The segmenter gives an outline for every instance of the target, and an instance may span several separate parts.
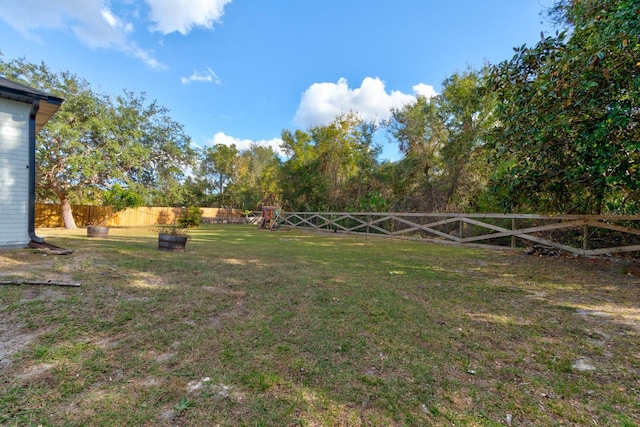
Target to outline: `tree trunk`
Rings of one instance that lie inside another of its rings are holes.
[[[64,223],[65,229],[77,229],[76,223],[72,214],[72,209],[70,201],[66,196],[60,196],[61,206],[61,212]]]

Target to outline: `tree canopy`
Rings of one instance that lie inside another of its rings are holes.
[[[545,37],[533,47],[520,46],[513,58],[492,68],[488,89],[499,98],[495,113],[498,124],[492,133],[495,162],[499,165],[494,188],[503,194],[502,206],[507,210],[519,208],[568,213],[635,212],[640,208],[640,182],[638,178],[640,155],[640,7],[635,0],[564,0],[556,3],[552,14],[557,23],[570,26],[555,36]]]
[[[217,206],[254,210],[269,199],[290,210],[408,211],[533,211],[551,213],[638,213],[640,206],[640,7],[637,0],[556,0],[548,15],[560,29],[553,35],[543,35],[537,45],[516,47],[513,58],[498,64],[453,73],[442,82],[439,94],[431,98],[420,97],[390,112],[391,119],[382,124],[361,119],[356,111],[338,115],[331,123],[303,129],[282,130],[282,157],[271,148],[254,145],[245,150],[223,145],[194,148],[182,125],[170,118],[168,109],[146,98],[145,94],[125,90],[116,97],[95,91],[87,81],[69,72],[52,72],[45,64],[35,65],[24,60],[3,61],[0,53],[0,75],[65,98],[64,105],[37,137],[38,200],[60,199],[67,226],[74,226],[70,203],[99,202],[102,193],[116,184],[141,195],[147,204]],[[380,162],[380,134],[384,132],[400,148],[400,160]]]
[[[443,81],[441,93],[431,99],[418,96],[415,102],[392,111],[392,117],[388,124],[389,131],[405,155],[398,166],[403,173],[396,193],[400,198],[399,205],[405,208],[433,211],[475,209],[480,193],[484,190],[488,175],[484,145],[484,136],[488,127],[492,124],[493,97],[483,92],[484,73],[469,69],[461,73],[457,72]]]
[[[377,164],[376,158],[379,148],[373,143],[372,136],[375,130],[375,124],[363,120],[351,113],[338,116],[328,125],[311,127],[306,131],[298,130],[294,132],[286,130],[282,132],[283,147],[290,158],[282,165],[282,199],[288,207],[307,211],[318,210],[353,209],[357,207],[363,197],[370,191],[371,175]]]
[[[56,95],[66,99],[60,109],[38,135],[36,149],[37,175],[37,186],[40,199],[58,198],[66,228],[76,228],[71,209],[71,203],[95,202],[100,200],[102,191],[117,183],[130,187],[144,197],[148,204],[170,202],[172,194],[177,193],[184,168],[190,163],[193,152],[190,146],[190,138],[185,134],[181,125],[169,118],[167,109],[154,102],[148,103],[145,95],[127,91],[114,98],[93,90],[87,81],[67,71],[53,72],[44,64],[33,64],[21,59],[10,61],[0,61],[0,73],[10,79]]]
[[[229,193],[227,186],[237,178],[237,160],[238,151],[235,145],[227,146],[222,144],[218,144],[211,147],[206,147],[202,152],[202,158],[200,164],[200,176],[205,186],[205,193],[210,195],[216,198],[218,206],[225,207],[225,195]]]

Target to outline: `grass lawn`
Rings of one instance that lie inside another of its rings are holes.
[[[32,250],[0,251],[0,280],[57,280],[82,282],[81,288],[0,285],[0,425],[41,426],[449,426],[564,425],[633,426],[640,422],[640,283],[637,264],[630,261],[535,257],[520,253],[465,249],[427,243],[291,231],[268,232],[237,224],[196,228],[184,254],[157,251],[157,236],[147,229],[111,229],[108,240],[88,239],[85,231],[39,230],[48,242],[77,251],[69,256],[47,256]]]

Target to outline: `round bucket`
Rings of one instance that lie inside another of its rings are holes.
[[[87,229],[87,237],[100,238],[107,238],[109,230],[109,227],[95,226],[88,226]]]
[[[186,244],[189,236],[180,235],[164,234],[160,233],[158,240],[158,249],[168,251],[185,251]]]

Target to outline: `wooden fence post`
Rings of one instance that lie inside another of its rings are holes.
[[[588,251],[589,249],[589,226],[586,224],[584,224],[583,227],[583,249],[584,251]]]

